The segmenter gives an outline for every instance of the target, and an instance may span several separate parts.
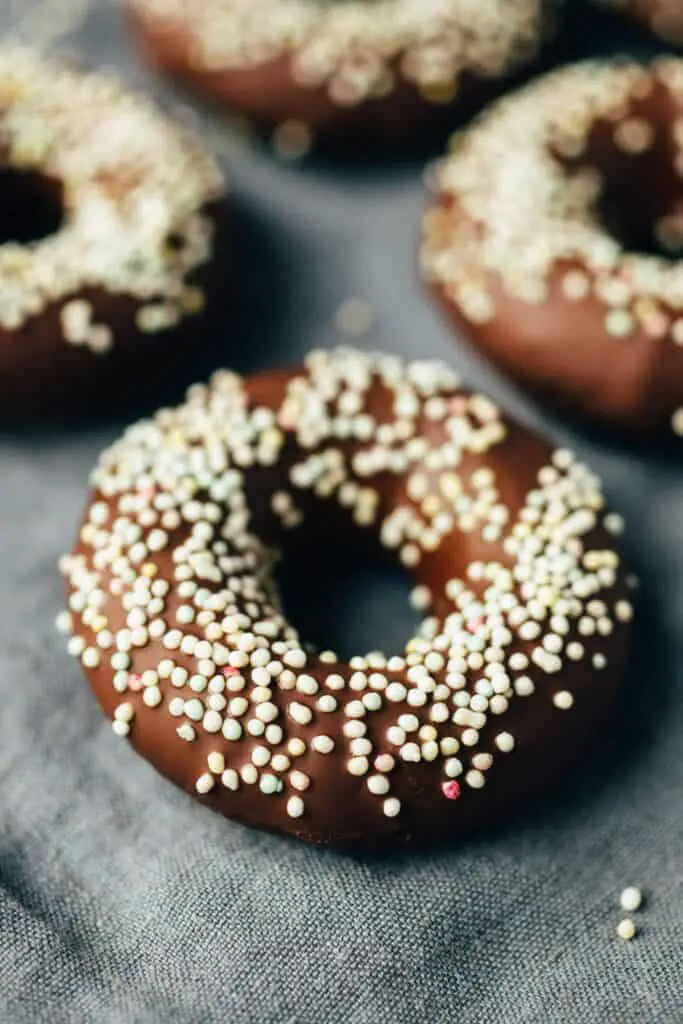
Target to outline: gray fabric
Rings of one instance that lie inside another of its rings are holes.
[[[640,622],[629,687],[591,758],[553,797],[511,825],[449,851],[384,859],[351,859],[245,830],[216,817],[179,793],[113,735],[51,625],[62,600],[56,560],[70,545],[85,494],[88,469],[118,427],[45,435],[0,436],[0,708],[0,1021],[4,1024],[88,1022],[220,1024],[562,1024],[579,1022],[680,1024],[683,1019],[683,704],[680,639],[683,616],[683,484],[677,463],[616,447],[603,439],[545,420],[555,439],[575,445],[604,475],[608,493],[629,519],[628,552],[643,581]],[[326,325],[338,303],[352,293],[369,298],[378,313],[377,347],[443,356],[530,423],[542,416],[450,335],[415,280],[415,242],[423,199],[419,170],[393,166],[374,171],[284,167],[229,140],[225,145],[240,217],[241,323],[218,340],[220,359],[246,370],[296,360],[310,345],[334,340]],[[73,44],[94,62],[120,64],[133,81],[149,81],[126,43],[113,4],[98,0],[85,31]],[[639,938],[629,946],[615,939],[620,889],[635,882],[648,892]],[[372,619],[385,642],[400,643],[406,621],[392,615]],[[24,14],[34,0],[4,6]]]

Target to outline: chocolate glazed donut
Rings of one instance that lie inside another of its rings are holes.
[[[264,127],[299,125],[317,139],[394,145],[428,134],[439,123],[453,123],[454,107],[462,117],[493,96],[497,80],[508,77],[536,55],[551,27],[556,4],[550,0],[488,0],[480,11],[457,0],[436,4],[429,0],[390,0],[386,2],[329,3],[318,0],[195,0],[127,0],[131,26],[148,60],[165,72],[180,79],[210,99]]]
[[[75,69],[23,49],[0,49],[0,418],[4,420],[67,419],[122,409],[151,390],[149,382],[160,377],[160,353],[165,374],[186,346],[190,323],[195,344],[219,305],[217,296],[224,291],[227,221],[222,200],[226,188],[220,170],[201,144],[144,99],[129,93],[108,76]]]
[[[424,278],[455,321],[484,353],[520,384],[574,414],[632,434],[664,439],[683,434],[683,267],[683,162],[680,127],[683,108],[683,61],[671,58],[658,60],[648,69],[632,63],[587,63],[557,71],[491,108],[470,130],[459,137],[435,176],[436,203],[424,219],[421,265]]]
[[[502,817],[549,783],[581,752],[610,707],[622,676],[632,613],[626,577],[614,542],[621,520],[606,511],[598,480],[566,450],[554,451],[527,430],[504,421],[491,401],[465,391],[447,368],[437,363],[413,363],[347,350],[312,353],[304,369],[241,379],[225,372],[190,392],[186,404],[136,425],[102,457],[93,477],[94,490],[73,553],[63,560],[70,606],[59,622],[115,730],[172,781],[231,819],[317,843],[353,847],[449,839]],[[426,612],[418,632],[397,657],[375,652],[343,663],[334,652],[307,648],[281,609],[274,575],[275,551],[302,544],[341,545],[360,535],[395,556],[416,577],[415,603]]]

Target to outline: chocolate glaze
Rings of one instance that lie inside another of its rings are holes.
[[[666,320],[664,328],[654,334],[640,321],[626,338],[605,329],[606,306],[592,294],[579,301],[567,297],[561,285],[571,271],[579,271],[594,280],[594,272],[580,259],[556,261],[547,279],[547,295],[542,301],[530,302],[514,297],[503,287],[500,276],[483,262],[478,266],[475,245],[474,265],[494,303],[495,313],[487,322],[474,323],[463,311],[442,281],[430,281],[430,288],[449,317],[492,362],[523,387],[567,413],[609,427],[629,436],[672,441],[672,415],[683,406],[683,347],[674,341],[672,328],[681,311],[673,296],[659,307]],[[654,223],[679,208],[683,198],[683,180],[675,167],[674,131],[683,106],[661,82],[653,79],[651,94],[644,99],[630,98],[627,117],[642,120],[654,128],[654,144],[644,153],[624,153],[614,144],[614,123],[596,119],[584,152],[576,159],[561,158],[569,173],[588,167],[598,170],[603,191],[593,211],[607,238],[616,238],[627,253],[651,253],[668,263],[654,240]],[[443,234],[466,225],[475,237],[483,238],[484,230],[469,215],[455,194],[440,194],[436,206],[443,212]],[[631,298],[637,302],[637,288]]]
[[[464,120],[501,91],[505,81],[464,71],[459,74],[456,98],[444,102],[427,98],[414,83],[401,76],[398,61],[392,64],[397,83],[386,96],[368,98],[359,104],[344,106],[332,100],[326,87],[309,87],[299,84],[292,76],[290,55],[286,54],[255,67],[206,71],[193,66],[188,53],[188,39],[181,26],[156,24],[129,7],[127,14],[131,29],[146,60],[160,71],[178,80],[216,105],[248,119],[257,128],[271,130],[286,122],[300,122],[308,127],[316,141],[328,146],[369,144],[375,149],[394,149],[411,142],[425,141],[449,129],[457,120]],[[511,80],[514,70],[512,66],[507,80]]]
[[[353,848],[450,840],[484,824],[498,821],[550,784],[583,752],[608,712],[622,678],[627,651],[629,628],[617,622],[611,636],[580,637],[586,652],[582,661],[567,661],[559,674],[539,677],[534,695],[512,699],[505,714],[490,717],[476,749],[495,752],[494,736],[505,730],[516,736],[515,750],[496,756],[481,791],[462,786],[461,797],[453,803],[442,795],[443,759],[410,763],[399,760],[391,776],[391,795],[400,798],[403,810],[394,819],[381,814],[381,800],[367,792],[366,779],[353,776],[344,768],[349,754],[341,729],[347,720],[340,710],[359,695],[348,688],[335,692],[340,711],[315,717],[313,726],[295,728],[283,712],[284,736],[326,733],[337,742],[334,752],[323,757],[309,749],[291,765],[309,775],[312,781],[305,794],[306,814],[296,821],[285,813],[286,797],[263,796],[256,785],[243,785],[234,793],[219,784],[199,800],[235,821],[317,843]],[[121,700],[129,700],[137,712],[130,737],[133,746],[163,774],[196,798],[195,784],[211,751],[222,751],[237,768],[260,740],[245,735],[236,744],[198,730],[195,743],[180,742],[176,734],[178,722],[165,708],[147,709],[139,693],[117,694],[112,687],[112,670],[104,660],[100,668],[85,671],[103,711],[111,718]],[[536,484],[539,469],[550,464],[552,451],[544,441],[522,427],[509,423],[506,440],[484,455],[467,454],[458,470],[464,480],[479,466],[488,466],[495,472],[501,498],[515,516]],[[435,598],[430,614],[443,618],[454,608],[443,595],[445,583],[479,559],[513,563],[500,542],[484,541],[478,530],[466,533],[454,528],[435,553],[427,553],[414,573],[416,583],[427,584]],[[268,507],[273,492],[287,485],[289,469],[301,452],[290,433],[279,461],[271,467],[246,470],[246,484],[253,531],[269,546],[283,543],[281,526]],[[321,559],[326,544],[343,544],[360,530],[338,504],[302,493],[296,500],[307,514],[304,526],[295,531],[294,542],[319,543]],[[294,373],[264,374],[245,380],[250,408],[261,405],[276,410]],[[369,480],[379,490],[382,514],[400,505],[415,505],[406,494],[406,477],[383,474]],[[382,709],[365,718],[376,751],[386,750],[383,734],[402,708],[385,701]],[[107,587],[111,577],[103,573],[102,586],[108,596],[102,610],[113,633],[124,626],[126,613]],[[185,524],[171,536],[170,547],[154,556],[159,578],[172,579],[172,550],[189,535]],[[169,655],[157,640],[135,652],[134,669],[139,674]],[[305,669],[321,683],[331,671],[348,681],[353,669],[346,663],[324,664],[313,657]],[[388,394],[376,383],[368,396],[367,411],[381,423],[387,415]],[[615,541],[600,524],[583,539],[586,549],[612,549]],[[292,698],[314,709],[318,696],[275,690],[273,701],[283,709]],[[571,711],[560,711],[553,705],[552,694],[569,689],[576,699]],[[601,594],[610,604],[628,593],[621,571],[614,588]],[[181,599],[172,591],[163,615],[171,623]],[[433,437],[437,427],[422,415],[418,428],[425,437]],[[174,661],[191,672],[194,659],[173,650]],[[593,653],[605,654],[607,666],[598,673],[591,663]],[[79,621],[74,631],[94,644],[94,632]],[[515,638],[512,649],[530,654],[535,644]],[[80,541],[74,551],[90,563],[91,550]],[[171,693],[186,698],[195,696],[187,685]],[[574,621],[566,641],[580,639]],[[375,528],[369,528],[368,540],[379,545]],[[202,629],[193,624],[185,629],[202,638]],[[113,510],[114,502],[95,493],[90,501],[107,501]],[[485,584],[472,583],[472,590],[482,594]],[[390,673],[391,679],[404,680],[404,671]],[[468,689],[478,673],[468,675]],[[348,455],[354,445],[343,443]]]
[[[231,253],[229,212],[225,205],[213,204],[204,211],[211,216],[216,229],[214,250],[210,261],[189,275],[186,283],[199,286],[207,298],[202,313],[186,317],[175,327],[150,334],[142,332],[136,324],[136,315],[143,303],[126,294],[115,295],[100,288],[86,288],[46,307],[15,330],[0,329],[0,421],[6,424],[64,423],[124,414],[128,411],[148,407],[155,399],[155,381],[160,382],[160,366],[165,379],[173,379],[187,362],[189,345],[195,350],[221,322],[226,308],[226,279],[230,279]],[[63,305],[75,299],[83,299],[92,305],[94,322],[103,323],[112,329],[116,339],[111,349],[102,355],[84,346],[75,346],[64,340],[60,318]]]
[[[161,351],[165,373],[216,312],[217,296],[224,293],[226,242],[225,182],[221,170],[203,144],[144,98],[128,91],[113,78],[44,56],[28,48],[5,48],[0,55],[0,90],[2,94],[0,156],[0,421],[66,419],[123,409],[154,394],[149,382],[160,379]]]

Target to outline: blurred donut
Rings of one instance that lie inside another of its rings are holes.
[[[551,21],[554,0],[487,0],[481,4],[463,0],[396,0],[340,2],[318,0],[127,0],[134,31],[151,63],[187,82],[207,97],[269,128],[280,126],[301,141],[301,133],[347,139],[360,137],[374,144],[409,139],[426,132],[435,119],[452,118],[454,102],[463,113],[491,96],[493,85],[536,55]]]
[[[31,419],[43,416],[72,417],[122,403],[136,391],[151,391],[150,383],[164,373],[171,349],[182,343],[186,326],[192,325],[194,337],[224,286],[224,267],[216,255],[221,238],[224,183],[221,172],[202,144],[143,98],[129,92],[109,76],[78,70],[23,49],[0,49],[0,419]]]
[[[637,435],[683,436],[683,261],[683,104],[683,60],[659,59],[648,68],[629,62],[589,62],[559,70],[493,106],[470,130],[455,138],[451,154],[442,162],[435,178],[436,204],[425,216],[421,257],[423,277],[475,344],[514,379],[572,412]]]

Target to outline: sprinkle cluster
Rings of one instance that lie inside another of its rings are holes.
[[[437,283],[471,323],[484,324],[497,317],[496,289],[508,298],[534,306],[547,302],[554,287],[573,303],[595,302],[608,336],[629,339],[641,331],[650,339],[664,339],[683,346],[683,263],[626,250],[602,224],[598,204],[606,182],[600,169],[592,164],[589,152],[591,135],[597,121],[610,126],[615,146],[627,160],[650,151],[661,128],[633,111],[634,105],[648,100],[656,89],[665,89],[679,114],[683,116],[683,60],[659,59],[649,69],[630,63],[587,62],[557,71],[497,104],[468,132],[455,138],[453,150],[437,171],[436,190],[447,200],[429,212],[424,221],[422,268],[426,280]],[[683,228],[679,212],[671,210],[653,228],[662,247],[678,254],[683,246]],[[671,125],[678,174],[683,175],[683,119]],[[673,416],[673,431],[683,435],[683,409]]]
[[[125,91],[115,80],[101,73],[85,73],[42,58],[27,49],[10,47],[0,50],[0,153],[4,166],[20,171],[34,171],[59,182],[63,190],[63,223],[55,233],[30,245],[8,241],[0,246],[0,328],[14,332],[51,305],[60,303],[62,338],[70,344],[87,346],[95,352],[106,352],[114,342],[112,324],[96,322],[94,306],[80,295],[87,288],[100,288],[112,294],[129,296],[138,301],[137,326],[143,332],[161,331],[200,309],[205,299],[200,289],[187,284],[190,273],[210,259],[214,226],[205,208],[223,194],[224,183],[217,164],[186,131],[166,118],[148,100]]]
[[[546,0],[408,0],[217,0],[195,5],[191,0],[129,0],[133,8],[155,27],[176,27],[189,36],[192,60],[197,69],[208,72],[252,68],[289,54],[293,78],[303,88],[325,87],[334,104],[351,107],[373,97],[388,95],[396,85],[396,75],[415,84],[427,100],[446,103],[455,96],[462,73],[467,70],[479,76],[497,77],[537,51]]]
[[[197,745],[195,785],[201,795],[221,786],[283,800],[283,820],[307,815],[306,796],[335,755],[338,772],[350,774],[386,818],[401,814],[403,769],[411,763],[436,763],[435,784],[448,802],[484,788],[494,760],[512,755],[518,738],[505,719],[512,704],[532,697],[564,713],[575,703],[566,681],[573,663],[586,661],[596,672],[606,667],[606,639],[632,616],[631,603],[615,596],[622,581],[618,553],[591,541],[598,525],[620,533],[619,517],[605,513],[599,480],[565,449],[540,462],[535,485],[512,506],[500,494],[506,478],[495,472],[491,457],[513,478],[520,468],[505,463],[508,428],[489,399],[461,390],[453,373],[439,362],[413,362],[346,349],[311,353],[305,367],[264,402],[251,401],[250,381],[222,371],[206,386],[191,388],[186,404],[139,423],[103,455],[91,478],[95,491],[74,554],[63,558],[70,608],[59,619],[71,652],[89,672],[103,674],[120,697],[112,724],[117,735],[128,736],[143,716],[170,715],[180,744]],[[305,523],[326,502],[337,503],[416,573],[413,602],[426,616],[399,656],[372,652],[343,663],[334,652],[308,648],[282,613],[272,570],[277,538]],[[286,482],[267,491],[266,508],[260,508],[249,483],[261,473]]]

